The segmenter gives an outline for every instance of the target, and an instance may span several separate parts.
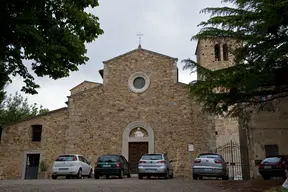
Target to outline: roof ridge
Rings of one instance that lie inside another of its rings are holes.
[[[176,60],[177,62],[178,60],[178,58],[173,57],[163,54],[153,51],[141,48],[137,48],[135,49],[134,49],[125,53],[112,58],[105,61],[101,61],[105,64],[117,59],[118,59],[125,56],[137,51],[144,51],[149,53],[154,54],[165,57]]]

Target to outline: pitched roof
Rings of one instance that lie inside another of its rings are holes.
[[[97,85],[101,84],[100,83],[89,81],[84,80],[83,82],[77,85],[71,89],[70,90],[70,91],[84,84],[85,83],[89,83]]]
[[[142,51],[152,54],[164,57],[175,60],[176,61],[178,61],[178,58],[176,58],[162,54],[156,52],[141,48],[137,48],[133,50],[120,55],[105,61],[102,62],[105,64],[112,61],[128,55],[138,51]]]

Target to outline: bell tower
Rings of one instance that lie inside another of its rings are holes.
[[[234,58],[232,54],[231,53],[231,49],[235,48],[236,42],[237,41],[230,39],[222,38],[216,39],[208,38],[206,39],[199,39],[198,42],[195,54],[197,58],[197,62],[201,65],[209,69],[214,70],[222,69],[233,65]]]
[[[199,39],[196,50],[195,54],[197,57],[197,63],[211,70],[217,70],[232,66],[234,62],[234,58],[231,52],[238,45],[236,41],[231,39],[223,38],[215,39],[209,38],[211,39]],[[234,143],[235,145],[240,146],[239,129],[238,118],[225,118],[218,116],[214,116],[216,143],[217,152],[223,153],[222,148],[230,143]],[[239,155],[236,158],[235,153],[236,149],[235,151],[230,153],[224,157],[226,161],[233,161],[239,163],[241,166],[241,156]],[[242,170],[239,168],[238,173],[242,175]],[[198,74],[196,79],[201,79]],[[233,155],[235,156],[232,160]],[[239,149],[238,152],[240,154]]]

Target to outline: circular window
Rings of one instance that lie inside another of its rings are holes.
[[[132,74],[129,79],[128,81],[128,85],[131,91],[136,92],[134,93],[139,93],[143,92],[149,87],[150,83],[149,76],[142,72],[137,72],[133,74]]]
[[[133,86],[137,89],[142,89],[145,85],[145,79],[142,77],[138,77],[136,78],[135,78],[133,82]]]

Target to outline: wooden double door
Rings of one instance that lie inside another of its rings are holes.
[[[148,153],[148,142],[129,142],[129,157],[130,166],[132,174],[136,174],[137,172],[138,163],[140,159],[144,154]]]

